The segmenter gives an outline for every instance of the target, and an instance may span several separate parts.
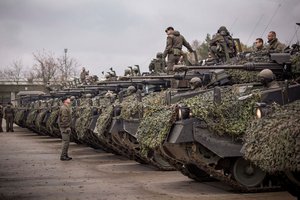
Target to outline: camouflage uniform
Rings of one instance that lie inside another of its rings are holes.
[[[226,27],[222,26],[221,26],[218,31],[213,37],[209,44],[210,51],[212,55],[213,58],[218,59],[223,59],[227,57],[226,54],[226,50],[228,53],[229,58],[236,57],[236,48],[233,40],[228,31]]]
[[[157,53],[156,57],[157,58],[152,60],[149,66],[149,70],[150,72],[153,71],[155,73],[160,73],[165,72],[165,70],[166,64],[164,59],[163,58],[163,54],[159,52],[160,53]]]
[[[3,132],[2,124],[3,116],[3,108],[0,104],[0,132]]]
[[[181,57],[183,54],[182,50],[182,46],[184,46],[191,52],[193,52],[193,50],[191,46],[181,34],[177,31],[173,31],[173,33],[167,36],[167,42],[165,50],[163,54],[163,58],[166,58],[167,54],[168,56],[167,67],[167,71],[169,72],[173,70],[173,66],[179,62]]]
[[[62,138],[62,148],[61,159],[68,158],[68,150],[70,141],[71,125],[71,119],[72,121],[71,114],[71,109],[69,106],[63,105],[60,107],[59,114],[59,126]]]
[[[267,48],[267,51],[271,53],[274,52],[276,53],[283,52],[283,51],[285,47],[285,45],[280,42],[279,42],[277,38],[274,39],[270,41],[268,41],[268,45],[269,44]]]
[[[275,75],[273,73],[270,69],[265,69],[260,72],[259,71],[258,77],[263,85],[266,87],[264,88],[270,89],[274,89],[279,88],[279,84],[278,83],[275,79]]]
[[[11,104],[8,104],[5,109],[4,112],[4,114],[6,122],[6,131],[8,132],[12,131],[10,132],[14,132],[13,128],[13,124],[15,112],[14,109]]]
[[[86,76],[90,75],[89,74],[89,72],[87,72],[84,68],[80,74],[80,77],[81,83],[86,84]]]

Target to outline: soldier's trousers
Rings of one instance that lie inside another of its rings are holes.
[[[0,132],[3,132],[2,123],[3,119],[4,118],[0,117]]]
[[[61,128],[60,131],[61,131],[62,141],[62,147],[61,158],[64,158],[68,156],[68,152],[70,140],[70,136],[71,130],[70,128],[64,128],[66,129]]]
[[[6,131],[8,132],[13,131],[11,132],[15,131],[13,129],[13,119],[14,121],[13,116],[7,116],[6,119]]]
[[[173,69],[174,65],[178,64],[179,60],[180,60],[180,56],[179,55],[169,54],[168,54],[167,69],[167,71],[168,73],[173,71]]]

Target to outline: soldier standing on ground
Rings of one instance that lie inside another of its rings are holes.
[[[71,102],[70,98],[66,97],[65,96],[62,100],[63,104],[60,108],[59,113],[59,126],[62,137],[62,151],[61,155],[60,160],[65,161],[71,160],[72,158],[68,156],[68,150],[70,141],[71,127],[71,123],[72,117],[70,104]]]
[[[6,132],[14,132],[13,127],[14,116],[15,114],[14,109],[11,102],[9,102],[7,106],[5,108],[4,113],[4,117],[6,121]]]
[[[1,104],[0,107],[0,132],[3,132],[2,124],[3,116],[3,108]]]
[[[276,78],[272,71],[269,69],[265,69],[261,71],[260,71],[258,75],[258,77],[265,88],[270,89],[280,88],[279,87],[279,85],[277,81],[276,82]]]
[[[183,54],[182,50],[182,46],[185,46],[189,51],[190,52],[194,52],[194,51],[191,46],[181,34],[177,31],[175,31],[173,27],[168,27],[165,31],[167,34],[167,41],[165,50],[163,54],[163,58],[165,59],[168,55],[167,67],[167,71],[169,74],[172,70],[173,72],[173,66],[177,64],[180,60],[180,59]]]
[[[285,45],[280,42],[279,41],[276,36],[276,32],[272,31],[270,31],[267,37],[268,39],[268,44],[269,44],[267,48],[267,51],[270,53],[276,53],[283,52],[283,51],[285,47]]]

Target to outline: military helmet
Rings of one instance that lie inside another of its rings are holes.
[[[269,69],[265,69],[261,71],[260,71],[258,75],[259,78],[269,79],[270,80],[274,80],[275,78],[275,76],[273,72]]]
[[[89,93],[84,96],[87,98],[92,98],[92,94]]]
[[[137,89],[133,86],[129,86],[127,89],[127,92],[130,93],[134,93],[136,90]]]
[[[162,58],[163,57],[163,53],[161,52],[159,52],[156,54],[156,58]]]
[[[70,99],[71,101],[75,100],[75,96],[71,96]]]
[[[200,87],[201,87],[202,83],[202,80],[198,77],[193,77],[189,82],[192,89],[194,89]]]
[[[219,33],[224,36],[229,34],[229,33],[226,27],[225,26],[221,26],[218,30],[218,34]]]

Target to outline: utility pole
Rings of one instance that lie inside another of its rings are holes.
[[[62,79],[66,79],[67,78],[66,74],[67,70],[67,53],[68,49],[66,47],[64,50],[65,55],[64,60],[65,68],[64,72],[65,70],[65,74],[63,76],[65,77]]]

